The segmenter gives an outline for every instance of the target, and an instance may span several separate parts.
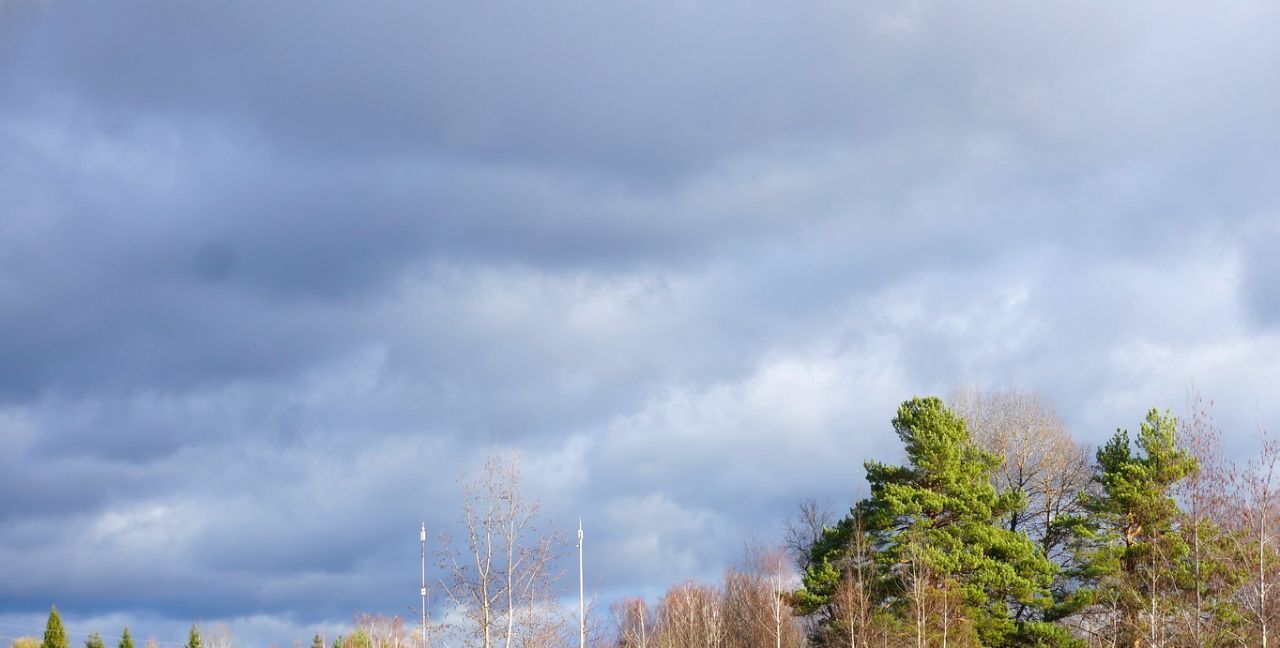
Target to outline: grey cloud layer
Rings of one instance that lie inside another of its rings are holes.
[[[1082,438],[1096,440],[1154,405],[1178,407],[1189,380],[1220,402],[1220,419],[1239,439],[1278,413],[1266,396],[1280,366],[1276,333],[1277,81],[1263,62],[1276,59],[1277,10],[1248,1],[1196,8],[1154,3],[1041,6],[810,3],[769,5],[577,3],[510,5],[251,3],[74,3],[21,1],[0,4],[0,574],[0,616],[28,621],[56,601],[74,624],[133,619],[180,631],[189,620],[227,618],[254,641],[341,621],[355,609],[401,612],[415,601],[416,520],[450,533],[456,514],[456,475],[495,445],[525,448],[532,488],[560,523],[585,513],[594,543],[587,568],[602,592],[656,592],[673,580],[718,574],[750,532],[769,537],[799,497],[851,498],[862,458],[895,454],[887,419],[901,399],[965,384],[1037,386],[1058,404]]]

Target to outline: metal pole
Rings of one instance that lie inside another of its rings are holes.
[[[427,601],[426,603],[427,590],[425,580],[425,547],[426,535],[425,522],[423,522],[420,531],[421,557],[421,587],[420,591],[421,599],[421,628],[422,644],[423,648],[427,647]]]
[[[582,521],[580,516],[578,534],[579,564],[580,606],[580,648],[586,648],[585,637],[585,609],[583,565],[583,536]]]

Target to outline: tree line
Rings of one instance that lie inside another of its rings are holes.
[[[830,524],[809,514],[807,542],[795,543],[803,583],[787,599],[807,623],[808,639],[813,646],[1094,646],[1146,648],[1193,646],[1267,646],[1275,641],[1280,557],[1276,544],[1278,503],[1276,484],[1280,445],[1261,433],[1257,455],[1243,464],[1226,461],[1218,432],[1203,402],[1193,397],[1191,414],[1180,421],[1169,413],[1151,409],[1135,433],[1120,429],[1092,454],[1070,436],[1059,418],[1033,394],[1013,391],[988,393],[956,393],[947,404],[940,398],[914,398],[902,404],[891,424],[906,451],[904,464],[864,463],[870,495]]]
[[[890,424],[904,451],[902,463],[864,462],[868,494],[838,519],[814,501],[804,502],[777,547],[750,542],[742,563],[727,570],[719,583],[683,582],[655,600],[621,597],[593,619],[590,645],[600,648],[798,648],[997,647],[1082,648],[1267,647],[1276,641],[1280,598],[1274,590],[1280,582],[1280,444],[1261,430],[1251,460],[1228,461],[1208,404],[1194,394],[1182,419],[1157,409],[1149,410],[1133,432],[1120,428],[1095,450],[1073,438],[1062,418],[1035,392],[959,390],[946,398],[913,398],[902,403]],[[543,634],[511,635],[522,619],[511,605],[496,611],[503,646],[574,646],[576,623],[557,614],[552,598],[545,598]],[[475,630],[492,624],[478,615],[482,595],[450,599],[469,612],[471,632],[460,635],[461,645],[491,646]],[[546,559],[538,573],[554,581],[555,544],[538,541],[526,551]],[[554,585],[534,588],[551,594]]]
[[[43,639],[32,636],[17,637],[10,642],[10,648],[71,648],[71,643],[56,606],[50,608]],[[190,630],[187,642],[183,644],[183,648],[205,648],[199,629],[193,625]],[[88,634],[84,642],[84,648],[107,648],[107,644],[97,631]],[[129,629],[124,627],[115,648],[135,648],[134,640]],[[159,642],[153,635],[145,641],[144,648],[158,648]]]
[[[913,398],[900,405],[891,425],[903,448],[903,463],[864,462],[868,494],[838,518],[815,500],[804,501],[781,539],[799,583],[784,589],[785,571],[748,559],[746,597],[739,568],[730,569],[720,585],[685,583],[671,588],[650,613],[644,600],[628,599],[615,604],[616,634],[600,645],[622,648],[771,646],[775,648],[1024,647],[1100,648],[1265,647],[1275,644],[1280,623],[1280,546],[1280,443],[1260,429],[1252,459],[1229,462],[1207,404],[1194,394],[1183,419],[1156,409],[1148,411],[1135,432],[1119,429],[1100,447],[1092,450],[1072,437],[1060,416],[1034,392],[961,390],[946,398]],[[787,618],[775,617],[771,604],[786,606]]]
[[[411,648],[421,638],[406,630],[403,621],[397,616],[360,614],[355,615],[355,624],[349,635],[339,635],[330,643],[321,632],[315,634],[310,644],[311,648]],[[33,636],[16,637],[10,643],[10,648],[71,648],[71,643],[56,606],[51,606],[43,639]],[[194,625],[190,628],[186,642],[181,644],[181,648],[232,648],[237,643],[226,623],[214,623],[202,626]],[[85,648],[107,648],[107,644],[97,631],[88,634],[83,644]],[[129,628],[125,626],[114,648],[135,648],[135,643]],[[160,648],[161,642],[151,635],[143,644],[144,648]],[[293,648],[302,648],[302,641],[294,640]],[[179,642],[164,642],[173,646]]]
[[[1268,647],[1277,640],[1280,573],[1280,443],[1260,431],[1257,450],[1248,461],[1229,461],[1206,403],[1194,396],[1183,419],[1152,408],[1135,431],[1117,430],[1100,448],[1090,449],[1072,437],[1060,416],[1034,392],[962,390],[946,398],[914,397],[901,404],[890,424],[904,450],[902,463],[863,462],[868,494],[839,517],[814,500],[803,502],[777,545],[749,542],[743,559],[716,583],[682,582],[655,600],[620,596],[604,608],[589,605],[587,636],[591,648],[964,648],[969,646],[1063,648]],[[444,575],[432,589],[447,601],[426,629],[395,616],[358,615],[349,631],[331,640],[316,633],[312,648],[409,648],[419,646],[542,648],[578,645],[578,622],[562,580],[570,546],[566,536],[541,519],[538,502],[522,496],[519,455],[494,455],[473,478],[463,477],[462,542],[442,536],[438,564]],[[210,642],[193,626],[186,648],[232,648],[226,625],[209,627]],[[69,648],[55,608],[41,648]],[[117,648],[134,648],[126,629]],[[85,648],[106,648],[95,633]]]

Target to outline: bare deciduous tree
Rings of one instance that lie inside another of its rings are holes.
[[[822,537],[824,530],[835,522],[835,514],[829,506],[814,499],[808,498],[800,502],[794,516],[788,521],[784,531],[783,543],[788,553],[798,568],[802,571],[810,567],[811,553],[814,546]]]
[[[869,538],[865,529],[860,508],[854,508],[852,520],[853,525],[847,561],[841,565],[842,577],[835,598],[835,616],[839,626],[843,627],[851,648],[862,648],[870,645],[877,632],[873,622],[873,605],[871,591],[875,571],[874,556]]]
[[[1024,531],[1039,544],[1047,557],[1060,563],[1067,559],[1062,535],[1055,532],[1053,521],[1063,515],[1081,512],[1078,495],[1090,486],[1091,464],[1087,449],[1071,437],[1062,419],[1036,392],[1015,390],[980,391],[975,389],[960,389],[951,394],[948,405],[966,421],[973,442],[1003,458],[1002,464],[992,477],[998,489],[1022,493],[1027,505],[1023,511],[1013,513],[1007,521],[1009,530]]]
[[[657,607],[658,631],[655,644],[656,648],[722,648],[724,642],[723,599],[720,592],[714,587],[690,581],[676,586],[668,590]]]
[[[924,648],[929,644],[931,611],[930,607],[931,599],[930,595],[933,585],[933,575],[927,564],[921,557],[917,544],[911,543],[908,548],[906,559],[898,568],[899,574],[910,610],[916,648]]]
[[[635,598],[629,597],[615,601],[611,606],[618,625],[618,640],[617,644],[619,648],[650,648],[656,624],[652,614],[643,598]]]
[[[507,648],[533,648],[555,645],[561,638],[566,622],[566,611],[555,599],[552,588],[559,575],[555,565],[557,548],[563,544],[555,533],[545,531],[538,526],[538,502],[524,499],[520,487],[519,455],[504,457],[494,455],[487,460],[480,475],[473,481],[460,480],[464,489],[463,523],[467,536],[464,550],[450,548],[447,537],[442,537],[445,577],[443,588],[454,607],[470,623],[460,630],[465,645],[492,648],[496,642]]]
[[[414,633],[406,629],[402,617],[379,614],[372,615],[362,613],[356,615],[355,624],[357,632],[368,638],[368,642],[371,648],[413,648]]]
[[[1204,400],[1193,388],[1188,391],[1188,415],[1181,420],[1178,432],[1178,444],[1196,459],[1197,469],[1175,487],[1182,511],[1178,526],[1187,546],[1188,558],[1186,581],[1172,616],[1177,626],[1177,633],[1182,643],[1208,648],[1235,644],[1231,621],[1222,604],[1229,600],[1238,585],[1232,570],[1223,568],[1230,560],[1225,550],[1230,544],[1224,531],[1232,526],[1232,471],[1222,452],[1221,433],[1214,423],[1210,410],[1212,403]]]
[[[204,646],[208,648],[233,648],[235,643],[235,639],[228,624],[224,622],[216,622],[212,623],[200,624],[198,630]]]
[[[787,597],[795,585],[796,578],[790,567],[786,549],[750,541],[746,547],[746,558],[742,567],[726,570],[724,582],[724,639],[726,648],[794,647],[802,644],[803,633],[793,616]]]
[[[1248,628],[1247,641],[1263,648],[1273,645],[1277,630],[1277,615],[1280,611],[1276,589],[1280,582],[1280,549],[1276,540],[1280,533],[1280,440],[1264,432],[1260,433],[1260,452],[1236,478],[1237,504],[1233,514],[1236,527],[1230,535],[1235,562],[1244,576],[1244,582],[1237,592],[1236,603]]]

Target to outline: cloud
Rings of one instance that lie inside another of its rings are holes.
[[[354,609],[400,613],[417,600],[417,522],[456,532],[457,476],[494,447],[524,450],[529,491],[562,528],[584,514],[591,539],[587,573],[605,593],[657,593],[675,579],[717,576],[748,534],[771,537],[796,500],[813,495],[842,506],[858,488],[862,458],[896,458],[889,420],[902,399],[962,385],[1039,387],[1088,443],[1137,421],[1148,406],[1179,407],[1189,381],[1219,402],[1218,420],[1236,441],[1277,416],[1265,388],[1275,381],[1275,113],[1280,90],[1258,61],[1275,59],[1276,9],[1248,2],[1172,9],[1161,3],[1026,6],[913,2],[891,6],[559,3],[522,7],[395,2],[373,6],[230,2],[195,6],[12,1],[0,10],[0,306],[0,615],[31,625],[55,599],[79,630],[141,624],[178,640],[192,621],[225,619],[248,642],[286,641],[345,623]]]

